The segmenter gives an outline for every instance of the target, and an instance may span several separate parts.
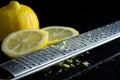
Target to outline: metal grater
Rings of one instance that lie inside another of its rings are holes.
[[[13,75],[13,80],[22,78],[23,77],[24,77],[39,71],[51,66],[59,62],[67,59],[89,50],[99,46],[113,40],[119,38],[120,36],[120,21],[116,21],[116,22],[106,25],[100,28],[99,28],[89,31],[77,36],[71,38],[58,43],[54,45],[52,45],[42,50],[36,51],[31,54],[21,58],[11,60],[4,63],[0,64],[0,66],[9,72]]]

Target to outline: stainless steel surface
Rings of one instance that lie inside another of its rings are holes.
[[[20,58],[12,60],[9,61],[4,63],[0,64],[0,68],[1,67],[9,71],[14,77],[13,79],[18,79],[26,76],[41,70],[53,65],[59,62],[67,59],[89,50],[99,46],[110,41],[120,37],[120,21],[118,21],[107,25],[100,28],[95,29],[87,32],[75,37],[68,39],[56,44],[39,51],[34,52],[31,54],[27,56]]]

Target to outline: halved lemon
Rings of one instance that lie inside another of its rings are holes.
[[[75,36],[79,35],[79,32],[75,29],[71,27],[59,26],[49,26],[41,29],[44,30],[48,32],[49,34],[48,41],[48,45],[51,45],[61,41],[72,37]]]
[[[47,46],[48,38],[48,33],[46,31],[42,30],[19,30],[21,31],[14,32],[8,35],[3,41],[1,47],[2,51],[7,55],[12,58],[16,58],[24,56],[33,52],[34,51],[45,48]]]

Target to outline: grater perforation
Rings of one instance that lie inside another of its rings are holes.
[[[8,61],[4,63],[0,64],[0,68],[1,67],[5,69],[13,75],[15,77],[12,79],[18,79],[34,73],[49,67],[59,62],[63,61],[67,59],[78,55],[89,50],[99,46],[115,39],[119,38],[120,36],[120,21],[117,21],[112,23],[90,31],[86,32],[74,37],[67,39],[56,44],[50,46],[42,50],[39,50],[34,52],[29,55],[25,56],[21,58],[16,59]]]

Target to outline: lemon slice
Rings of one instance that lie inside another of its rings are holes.
[[[69,27],[61,26],[49,26],[41,29],[44,30],[48,32],[49,34],[48,41],[48,45],[51,45],[61,41],[69,38],[75,36],[79,35],[79,32],[73,28]]]
[[[16,58],[27,55],[28,54],[29,54],[34,51],[45,48],[47,46],[48,38],[48,33],[46,31],[42,30],[21,30],[16,32],[15,32],[8,35],[3,41],[1,47],[2,51],[7,55],[12,58]]]

